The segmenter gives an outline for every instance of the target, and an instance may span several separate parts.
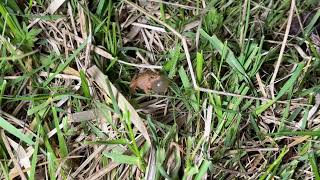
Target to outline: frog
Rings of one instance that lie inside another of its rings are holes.
[[[169,81],[166,77],[166,76],[156,71],[155,71],[148,70],[144,72],[139,74],[134,78],[132,80],[130,84],[130,88],[132,92],[136,92],[137,88],[138,89],[142,90],[145,94],[150,94],[151,92],[159,94],[164,93],[167,91],[169,85]]]

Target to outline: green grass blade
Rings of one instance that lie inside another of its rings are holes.
[[[183,67],[180,67],[179,72],[180,77],[183,85],[184,89],[191,91],[192,91],[192,87],[190,83],[186,72]],[[190,101],[189,102],[196,112],[198,112],[200,108],[198,102],[197,104],[197,100],[195,94],[192,93],[190,97]]]
[[[320,176],[318,167],[317,163],[318,165],[314,152],[310,152],[308,157],[312,170],[314,174],[314,176],[316,180],[320,180]]]
[[[52,111],[55,127],[57,131],[57,133],[59,144],[60,150],[62,157],[63,158],[67,156],[68,154],[68,149],[63,135],[61,130],[59,126],[59,121],[56,109],[53,105],[52,107]]]
[[[11,124],[0,116],[0,127],[4,129],[6,131],[13,135],[22,141],[30,145],[33,145],[34,143],[30,137],[22,133],[22,131],[18,129]]]
[[[106,79],[106,83],[108,88],[110,99],[111,97],[112,104],[114,109],[113,109],[115,113],[119,114],[120,115],[121,113],[120,108],[119,108],[117,100],[114,93],[113,93],[110,83],[108,76]]]
[[[9,177],[9,168],[5,165],[1,164],[4,162],[0,162],[0,169],[1,169],[3,174],[2,174],[6,180],[7,180],[11,179]]]
[[[48,164],[49,176],[51,180],[55,180],[56,178],[55,173],[57,169],[56,168],[55,162],[56,163],[54,155],[52,152],[48,152],[47,154]]]
[[[303,63],[298,64],[298,65],[290,78],[284,85],[279,92],[275,98],[275,99],[270,100],[264,104],[256,108],[255,113],[257,115],[261,114],[264,111],[272,105],[285,94],[286,94],[289,89],[293,87],[300,75],[303,69],[304,65]]]
[[[0,3],[0,14],[1,14],[3,19],[5,19],[6,23],[9,27],[11,31],[12,31],[14,36],[19,38],[23,36],[22,35],[21,31],[22,31],[20,26],[17,22],[16,17],[11,15],[6,8],[6,7],[1,1]]]
[[[39,139],[40,133],[40,126],[38,126],[37,134],[37,138],[35,143],[34,150],[32,157],[31,165],[30,176],[29,175],[30,180],[35,180],[35,175],[37,162],[38,156],[39,145],[40,137]]]
[[[46,155],[48,163],[48,167],[50,179],[56,179],[55,174],[55,173],[57,169],[58,163],[57,158],[50,142],[46,134],[44,134],[44,132],[42,132],[43,135],[41,136],[44,136],[44,144],[47,150],[47,154]],[[42,130],[43,131],[44,131],[43,128],[41,128]]]
[[[240,63],[238,59],[235,57],[233,52],[227,47],[226,47],[228,51],[227,54],[226,58],[226,62],[233,68],[236,70],[245,77],[246,80],[249,80],[249,78],[245,71],[243,67]],[[203,29],[200,29],[200,33],[204,38],[208,40],[213,48],[217,50],[222,56],[224,49],[225,48],[224,43],[221,42],[216,35],[209,36]]]
[[[284,148],[283,148],[280,154],[276,160],[270,165],[266,171],[259,179],[259,180],[263,180],[266,179],[267,176],[271,174],[275,167],[276,167],[281,163],[284,156],[285,156],[289,149],[286,147]]]
[[[2,101],[5,89],[6,89],[7,82],[8,81],[4,80],[1,85],[0,89],[0,110],[2,106],[1,105],[2,105]]]
[[[310,22],[305,29],[304,34],[305,37],[309,37],[311,32],[312,32],[312,30],[315,26],[318,21],[318,20],[320,17],[320,10],[318,9],[316,13],[313,17]]]
[[[105,140],[89,141],[85,141],[84,144],[94,145],[98,144],[102,144],[106,145],[115,144],[127,145],[128,144],[128,140],[123,138],[121,139],[109,140]]]
[[[211,164],[211,161],[205,160],[201,163],[201,164],[198,174],[196,175],[195,180],[199,180],[203,179],[203,177],[208,170]]]
[[[170,54],[170,59],[165,63],[164,68],[167,71],[169,71],[168,78],[171,79],[175,76],[177,69],[177,65],[181,55],[181,45],[179,44],[177,44],[175,48],[169,52]]]
[[[273,133],[270,133],[267,135],[272,136],[307,136],[305,135],[312,136],[318,136],[316,137],[320,136],[320,130],[315,130],[317,131],[285,131]]]
[[[54,77],[65,69],[75,58],[82,50],[86,47],[88,40],[87,40],[79,46],[74,52],[73,54],[72,54],[67,58],[65,63],[59,64],[58,68],[57,68],[56,72],[54,72],[51,76],[50,75],[47,79],[43,84],[44,87],[48,85],[54,78]]]
[[[123,164],[134,165],[138,167],[141,167],[140,161],[138,157],[125,155],[121,154],[111,153],[103,153],[104,156],[111,159],[115,162]]]
[[[89,86],[87,81],[86,76],[83,70],[80,70],[80,72],[81,85],[82,93],[83,91],[85,97],[89,99],[91,99],[90,91]]]
[[[48,107],[52,100],[50,97],[48,100],[38,105],[33,107],[27,111],[27,113],[29,116],[38,112],[44,109],[48,108]]]
[[[203,78],[203,63],[204,65],[203,53],[201,52],[202,53],[197,52],[196,59],[196,72],[198,83],[202,83],[201,82]]]

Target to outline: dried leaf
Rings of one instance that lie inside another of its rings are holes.
[[[124,111],[129,111],[131,115],[131,120],[134,125],[142,134],[148,143],[151,144],[151,141],[145,125],[134,108],[132,106],[121,93],[117,90],[115,86],[110,82],[110,87],[111,85],[112,92],[117,98],[118,105],[121,110]],[[87,70],[87,72],[91,77],[94,82],[110,97],[110,93],[108,90],[108,86],[106,80],[106,76],[95,66],[93,66]]]

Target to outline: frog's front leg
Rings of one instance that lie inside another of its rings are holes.
[[[135,92],[136,94],[137,86],[133,83],[131,83],[129,87],[130,91],[130,93],[134,94]]]

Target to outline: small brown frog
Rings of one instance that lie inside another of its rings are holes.
[[[163,75],[157,72],[154,72],[149,70],[147,71],[142,73],[136,76],[131,82],[130,87],[131,91],[135,92],[137,89],[141,89],[142,90],[147,94],[151,92],[152,91],[156,93],[163,93],[167,91],[169,84],[169,80]]]

